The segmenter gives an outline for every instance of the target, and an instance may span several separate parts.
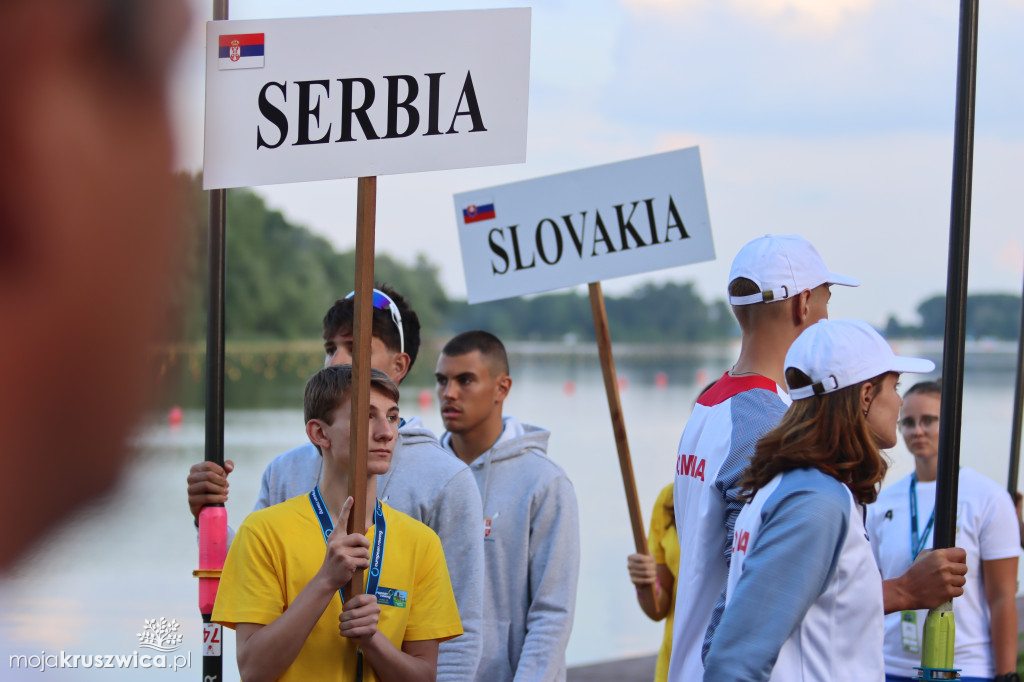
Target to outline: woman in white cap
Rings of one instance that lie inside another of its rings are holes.
[[[785,375],[793,403],[778,426],[761,439],[742,482],[748,502],[737,518],[733,534],[733,551],[727,586],[727,605],[706,660],[705,680],[881,681],[884,676],[882,582],[864,529],[865,505],[873,501],[888,464],[879,449],[895,446],[901,398],[896,388],[900,372],[930,372],[935,365],[927,360],[896,356],[882,337],[866,323],[853,320],[823,320],[803,331],[785,357]]]
[[[968,468],[959,469],[956,544],[967,551],[968,574],[963,596],[952,601],[956,627],[954,666],[960,670],[963,681],[1020,682],[1015,671],[1017,658],[1017,615],[1016,600],[1019,532],[1011,498],[999,484]],[[935,493],[938,463],[941,386],[935,381],[915,383],[904,395],[900,431],[916,465],[914,472],[883,490],[875,503],[870,506],[867,525],[872,546],[884,579],[903,573],[921,551],[932,546]],[[913,680],[921,663],[922,632],[927,611],[909,610],[886,615],[884,653],[887,681]]]

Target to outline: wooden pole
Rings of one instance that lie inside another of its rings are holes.
[[[372,338],[372,294],[374,277],[375,212],[376,198],[376,177],[360,177],[357,188],[357,221],[353,343],[353,381],[351,401],[349,476],[349,493],[354,503],[349,517],[348,532],[363,534],[366,529],[366,494],[370,377],[370,357]],[[363,570],[358,570],[346,590],[346,598],[363,593]]]
[[[616,372],[612,353],[609,329],[603,294],[600,282],[589,283],[589,293],[597,343],[616,446],[636,550],[639,554],[649,554],[643,516],[638,497],[619,394]],[[654,602],[654,587],[651,585],[640,589],[641,597]]]

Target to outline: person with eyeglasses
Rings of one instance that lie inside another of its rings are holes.
[[[858,320],[824,320],[810,326],[795,341],[785,357],[785,378],[793,403],[777,426],[758,441],[755,454],[740,481],[744,505],[735,523],[724,614],[708,653],[705,681],[880,682],[884,673],[882,650],[884,619],[883,585],[865,530],[865,505],[874,501],[888,465],[882,449],[895,446],[901,402],[897,384],[901,373],[928,373],[935,368],[930,360],[895,355],[887,342],[870,325]]]
[[[966,681],[993,680],[1005,682],[1016,681],[1017,629],[1016,589],[1020,536],[1013,503],[1006,490],[988,478],[966,467],[959,472],[956,546],[967,550],[967,582],[962,596],[952,601],[956,627],[954,663]],[[868,532],[883,578],[903,573],[918,554],[932,547],[938,458],[941,387],[937,381],[915,383],[905,394],[899,429],[914,460],[914,472],[882,490],[876,502],[869,507]],[[927,610],[906,610],[886,615],[884,649],[887,681],[913,680],[921,663],[922,632]]]
[[[484,590],[484,550],[479,531],[483,513],[480,493],[468,467],[440,446],[436,436],[416,417],[401,421],[390,469],[378,478],[377,495],[383,502],[427,525],[440,536],[465,634],[441,643],[438,658],[437,681],[461,682],[474,677],[482,652],[482,626]],[[397,385],[407,376],[420,350],[420,322],[406,299],[388,285],[376,284],[373,294],[373,316],[370,366],[386,373]],[[322,460],[315,446],[308,442],[273,459],[264,472],[254,512],[311,491],[320,480]],[[352,363],[353,345],[354,301],[352,292],[332,305],[322,321],[326,366]],[[192,466],[187,479],[190,510],[195,518],[204,504],[225,503],[228,495],[228,475],[234,468],[233,462],[226,460],[224,469],[205,461]]]

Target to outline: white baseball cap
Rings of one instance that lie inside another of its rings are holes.
[[[820,255],[809,241],[798,235],[768,235],[752,240],[740,249],[733,261],[729,277],[729,283],[738,278],[745,278],[754,282],[760,289],[760,293],[744,296],[728,296],[731,305],[742,305],[783,300],[826,283],[847,286],[859,286],[860,282],[853,278],[830,272]]]
[[[864,321],[849,319],[823,319],[804,330],[792,345],[786,355],[785,368],[797,368],[812,379],[812,385],[790,389],[790,397],[795,400],[829,393],[848,387],[889,372],[930,373],[936,366],[931,360],[896,355],[882,336]]]

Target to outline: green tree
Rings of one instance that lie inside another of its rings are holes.
[[[1006,340],[1015,340],[1019,336],[1021,313],[1021,297],[1009,294],[973,294],[967,296],[966,325],[967,338],[990,338]],[[945,313],[946,301],[944,295],[936,295],[922,302],[917,309],[922,321],[919,331],[922,336],[942,338],[945,332]]]

